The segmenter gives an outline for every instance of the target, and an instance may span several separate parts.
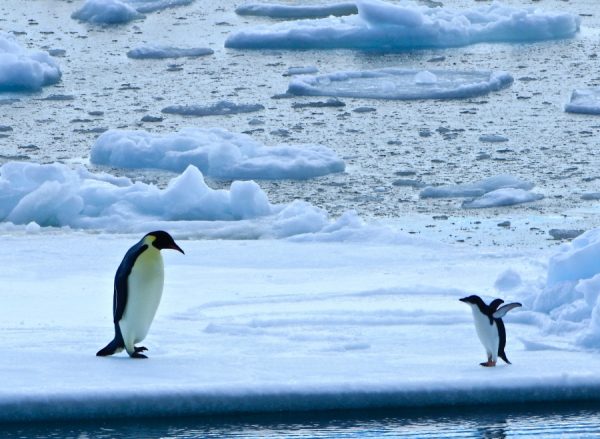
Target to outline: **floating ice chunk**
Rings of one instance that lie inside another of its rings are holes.
[[[444,198],[467,197],[478,197],[490,192],[500,189],[510,188],[526,190],[533,188],[534,184],[509,175],[499,175],[476,181],[478,182],[464,184],[440,186],[435,187],[429,186],[422,190],[420,194],[420,198]]]
[[[343,16],[357,14],[358,9],[355,3],[339,3],[324,5],[295,5],[273,4],[248,4],[237,7],[235,11],[238,15],[243,15],[264,16],[273,18],[290,19],[321,18],[332,16]]]
[[[507,142],[509,139],[506,137],[501,135],[495,134],[485,134],[487,135],[482,135],[479,137],[479,141],[483,142],[494,143]]]
[[[135,59],[160,59],[186,57],[199,57],[214,54],[213,50],[209,48],[179,48],[167,46],[148,45],[146,46],[141,46],[133,49],[127,52],[127,57]]]
[[[263,110],[264,106],[260,104],[238,104],[224,100],[208,106],[194,105],[174,105],[165,107],[161,111],[164,113],[203,117],[203,116],[224,115],[253,112]]]
[[[565,111],[572,113],[595,114],[595,115],[600,114],[600,88],[593,88],[595,89],[579,90],[573,90],[569,103],[565,105]]]
[[[284,72],[283,76],[292,76],[297,75],[310,74],[317,73],[318,71],[317,67],[313,66],[305,66],[301,67],[289,67],[285,73]]]
[[[412,5],[395,5],[375,0],[357,1],[358,15],[340,18],[332,17],[315,20],[304,20],[259,26],[233,33],[226,40],[225,47],[244,49],[270,48],[275,49],[327,49],[342,48],[366,50],[401,50],[437,47],[454,47],[483,42],[495,42],[532,41],[572,37],[579,29],[580,17],[569,13],[545,11],[534,8],[517,8],[496,3],[465,10],[439,7],[434,8]]]
[[[192,3],[195,0],[127,0],[127,4],[128,3],[135,8],[138,12],[143,13],[148,13],[169,8],[188,5]]]
[[[414,80],[415,84],[420,85],[429,85],[436,84],[437,82],[437,76],[434,74],[428,71],[421,71],[417,73],[416,72]]]
[[[420,71],[408,69],[392,68],[386,68],[377,70],[361,71],[344,71],[318,76],[300,76],[291,80],[287,92],[296,95],[331,96],[342,97],[392,99],[439,99],[466,98],[481,95],[507,87],[513,82],[512,76],[505,72],[473,71]]]
[[[61,79],[61,72],[57,62],[45,52],[28,51],[23,48],[10,36],[0,33],[0,91],[33,91],[41,89],[44,86],[56,83]]]
[[[118,0],[86,0],[83,6],[72,14],[71,18],[95,24],[120,24],[144,17],[137,10],[125,2]]]
[[[543,195],[531,192],[526,190],[513,188],[505,188],[492,191],[485,194],[476,199],[469,201],[462,202],[462,208],[485,208],[507,206],[531,202],[545,198]]]
[[[234,133],[218,128],[209,129],[189,128],[173,134],[161,135],[140,131],[110,130],[101,135],[93,146],[91,152],[91,163],[128,168],[157,168],[180,172],[193,165],[209,176],[226,179],[307,179],[344,170],[344,163],[333,150],[321,145],[280,145],[268,147],[256,141],[247,135]]]

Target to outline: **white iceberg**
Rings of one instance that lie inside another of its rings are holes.
[[[136,19],[140,19],[144,17],[143,13],[148,13],[172,7],[191,4],[194,0],[86,0],[83,6],[74,12],[71,16],[74,19],[95,24],[120,24],[129,22]]]
[[[138,11],[126,2],[119,0],[86,0],[83,6],[74,12],[70,17],[74,19],[95,24],[120,24],[129,22],[133,20],[143,18],[142,14],[138,13]]]
[[[534,193],[527,190],[516,188],[502,188],[486,193],[478,198],[461,203],[463,208],[486,208],[508,206],[519,204],[532,202],[540,200],[544,198],[543,194]]]
[[[487,193],[501,189],[510,188],[529,190],[534,187],[533,183],[522,180],[510,175],[502,174],[477,181],[473,183],[466,183],[453,185],[433,186],[429,186],[423,189],[420,193],[420,198],[446,198],[479,197]]]
[[[322,5],[296,5],[274,4],[247,4],[237,7],[235,11],[238,15],[243,15],[264,16],[273,18],[286,19],[322,18],[330,16],[341,16],[357,14],[358,10],[355,3],[346,2],[344,3],[338,3]]]
[[[367,50],[403,50],[440,47],[453,47],[484,42],[510,42],[533,41],[573,37],[579,31],[580,17],[569,13],[545,11],[534,7],[518,8],[497,3],[464,10],[441,7],[430,8],[409,3],[397,5],[375,0],[361,0],[357,2],[358,15],[338,18],[332,17],[314,20],[303,20],[258,26],[233,33],[226,39],[225,46],[230,48],[245,49],[328,49],[341,48]]]
[[[187,57],[199,57],[214,54],[213,50],[209,48],[180,48],[168,46],[152,45],[143,46],[137,47],[127,52],[127,57],[135,59],[161,59]]]
[[[260,104],[237,104],[233,102],[225,100],[221,100],[213,104],[207,105],[171,105],[164,108],[160,111],[167,114],[175,114],[187,116],[193,116],[200,117],[220,115],[227,115],[245,113],[260,111],[264,109],[264,106]]]
[[[565,112],[575,113],[592,114],[596,115],[600,114],[600,88],[593,88],[595,89],[579,90],[574,90],[571,95],[570,102],[565,105]]]
[[[512,76],[505,72],[473,71],[458,71],[438,70],[426,71],[396,68],[384,68],[375,70],[361,71],[342,71],[320,76],[305,75],[293,78],[289,84],[287,92],[291,94],[301,95],[391,99],[450,99],[465,98],[482,95],[508,87],[513,81]]]
[[[173,134],[161,135],[140,131],[110,130],[102,134],[96,141],[91,150],[91,163],[126,168],[157,168],[180,172],[192,164],[208,176],[225,179],[307,179],[332,173],[344,171],[344,163],[333,150],[321,145],[279,145],[270,147],[264,145],[245,134],[238,134],[216,128],[209,129],[189,128]]]
[[[61,79],[61,72],[58,63],[48,53],[44,52],[28,51],[21,46],[11,37],[5,34],[0,33],[0,91],[35,91],[39,90],[44,86],[56,83]]]

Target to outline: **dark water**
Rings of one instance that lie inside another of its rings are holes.
[[[121,420],[108,420],[89,422],[6,424],[0,426],[0,437],[5,438],[149,438],[409,438],[582,438],[600,437],[600,403],[591,404],[518,406],[508,407],[488,407],[484,409],[465,407],[450,409],[361,411],[291,414],[249,415],[214,417]]]

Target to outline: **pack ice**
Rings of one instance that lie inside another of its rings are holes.
[[[192,164],[208,176],[226,179],[307,179],[331,173],[344,171],[345,165],[333,150],[321,145],[288,145],[284,144],[268,147],[246,135],[234,133],[218,128],[205,129],[197,128],[186,128],[177,133],[162,135],[154,134],[143,131],[110,130],[102,134],[93,145],[91,152],[91,163],[127,168],[157,168],[180,172]]]
[[[188,5],[195,0],[86,0],[82,7],[75,11],[71,16],[74,19],[95,24],[117,24],[126,23],[133,20],[143,18],[143,14],[177,6]]]
[[[423,71],[410,69],[392,68],[363,71],[345,71],[316,76],[305,75],[294,78],[290,81],[287,92],[291,94],[300,95],[347,97],[364,98],[395,99],[407,100],[412,99],[440,99],[465,98],[482,95],[508,87],[513,81],[513,77],[505,72],[473,71],[447,71],[443,70]]]
[[[484,42],[500,42],[533,41],[572,37],[579,31],[580,17],[568,13],[542,11],[534,7],[518,8],[497,3],[463,10],[441,7],[430,8],[409,3],[397,5],[375,0],[361,0],[356,3],[358,8],[358,15],[286,22],[253,27],[231,34],[225,42],[225,47],[243,49],[329,49],[340,48],[370,50],[401,50],[438,47],[453,47]]]
[[[34,91],[39,90],[44,86],[56,83],[61,79],[61,72],[57,62],[46,52],[29,51],[20,46],[18,42],[9,35],[0,33],[0,91]]]
[[[593,88],[595,89],[577,90],[573,90],[570,100],[570,102],[565,105],[565,111],[571,113],[600,114],[600,88]]]
[[[322,18],[330,16],[343,16],[356,14],[358,11],[356,4],[347,2],[348,3],[338,3],[323,5],[297,5],[275,4],[262,4],[264,3],[242,5],[236,8],[235,12],[240,15],[264,16],[273,18],[286,19]]]
[[[209,48],[180,48],[168,46],[154,45],[143,46],[137,47],[127,52],[127,57],[135,59],[161,59],[187,57],[199,57],[214,54],[213,50]]]

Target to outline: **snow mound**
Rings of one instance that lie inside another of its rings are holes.
[[[61,79],[61,72],[57,62],[45,52],[37,52],[27,51],[8,35],[0,33],[0,91],[34,91],[39,90],[44,86],[56,83]]]
[[[120,24],[144,17],[137,10],[125,2],[118,0],[86,0],[83,6],[72,14],[71,18],[94,24]]]
[[[186,57],[199,57],[214,54],[213,50],[209,48],[179,48],[167,46],[148,45],[146,46],[141,46],[133,49],[127,52],[127,57],[135,59],[160,59]]]
[[[540,291],[535,299],[533,308],[538,311],[548,313],[552,319],[556,331],[576,330],[576,343],[581,346],[593,349],[600,349],[600,280],[600,229],[593,229],[579,236],[569,243],[563,244],[555,254],[549,259],[546,285],[544,289]]]
[[[299,234],[325,232],[333,224],[326,211],[301,201],[278,205],[271,204],[265,192],[253,181],[234,181],[229,190],[213,190],[206,185],[202,173],[192,165],[171,181],[163,190],[151,184],[132,181],[125,177],[115,177],[105,173],[93,173],[82,167],[73,170],[59,163],[43,165],[21,162],[8,162],[0,167],[0,221],[21,225],[36,224],[43,227],[69,227],[79,229],[90,229],[121,233],[142,232],[149,229],[166,228],[183,236],[234,239],[283,238]]]
[[[235,11],[238,15],[264,16],[273,18],[290,19],[322,18],[330,16],[343,16],[357,14],[358,10],[355,3],[337,3],[325,5],[294,5],[272,4],[248,4],[237,7]]]
[[[161,135],[140,131],[112,130],[103,133],[94,144],[91,151],[91,162],[96,164],[127,168],[157,168],[181,172],[191,165],[195,166],[208,176],[226,179],[307,179],[332,173],[344,171],[344,162],[330,149],[321,145],[280,145],[268,147],[244,134],[238,134],[216,128],[209,129],[189,128],[173,134]]]
[[[409,69],[389,68],[366,71],[343,71],[326,75],[314,76],[307,75],[291,79],[287,92],[296,95],[330,96],[343,97],[393,99],[442,99],[465,98],[482,95],[508,87],[513,81],[512,75],[504,72],[474,71],[422,71]]]
[[[580,18],[569,13],[544,11],[533,7],[517,8],[496,3],[465,10],[459,10],[443,7],[430,8],[411,4],[396,5],[376,0],[362,0],[357,2],[358,15],[340,18],[332,17],[313,20],[304,20],[259,26],[234,33],[228,37],[225,43],[226,47],[242,49],[328,49],[341,48],[367,50],[401,50],[440,47],[454,47],[483,42],[503,42],[532,41],[573,37],[579,30]]]
[[[540,194],[531,192],[523,189],[513,188],[502,188],[487,193],[474,200],[462,202],[462,208],[484,208],[508,206],[536,201],[544,198],[544,196]]]
[[[569,103],[565,105],[565,111],[572,113],[595,114],[595,115],[600,114],[600,88],[594,88],[596,89],[578,90],[573,90]]]
[[[196,116],[200,117],[218,115],[224,115],[244,113],[260,111],[264,109],[264,106],[260,104],[237,104],[230,101],[223,100],[211,105],[206,106],[196,105],[174,105],[165,107],[161,111],[168,114],[176,114],[188,116]]]

